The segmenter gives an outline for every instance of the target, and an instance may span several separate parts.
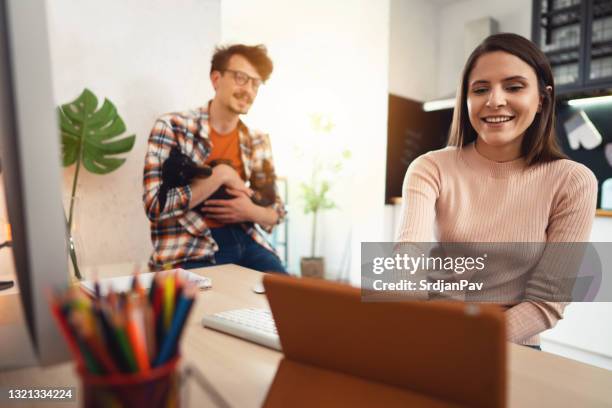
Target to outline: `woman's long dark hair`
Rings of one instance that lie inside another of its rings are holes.
[[[521,153],[528,165],[552,161],[566,157],[559,147],[555,134],[554,126],[555,120],[555,101],[554,80],[551,68],[546,56],[535,44],[520,35],[509,33],[501,33],[489,36],[473,51],[466,62],[458,89],[452,123],[449,137],[448,146],[454,146],[461,147],[476,140],[477,134],[470,122],[467,107],[467,93],[469,76],[478,58],[484,54],[496,51],[502,51],[513,55],[521,59],[534,69],[537,78],[539,94],[542,98],[542,108],[536,115],[533,122],[527,129],[523,138],[521,149]],[[547,90],[547,85],[553,89]]]

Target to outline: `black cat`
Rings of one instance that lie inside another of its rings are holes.
[[[159,193],[159,197],[160,213],[164,209],[167,198],[167,193],[170,189],[187,185],[195,178],[208,178],[212,173],[212,167],[206,165],[202,167],[197,165],[193,160],[181,152],[179,148],[173,147],[168,158],[164,162],[162,166],[162,181]]]
[[[190,184],[194,178],[199,177],[204,178],[209,177],[212,173],[212,167],[222,164],[232,165],[229,160],[216,160],[211,162],[211,166],[199,166],[177,148],[179,147],[173,147],[168,158],[162,165],[162,183],[160,188],[159,197],[160,209],[162,212],[166,202],[168,190]],[[251,198],[254,203],[261,206],[270,206],[275,202],[276,194],[276,177],[273,166],[270,161],[264,159],[263,166],[263,172],[252,172],[250,180],[250,188],[255,192]],[[225,186],[222,186],[212,194],[208,199],[233,199],[234,197],[227,192]],[[203,203],[193,209],[205,214]]]

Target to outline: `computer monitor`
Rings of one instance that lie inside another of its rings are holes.
[[[56,113],[53,98],[45,0],[0,0],[0,156],[8,214],[12,233],[13,251],[21,304],[37,362],[44,365],[64,361],[68,356],[65,344],[50,313],[46,291],[66,285],[69,279],[66,244],[66,224],[62,206],[60,145]],[[7,344],[5,339],[0,338],[0,368],[2,365],[2,355],[16,347],[31,347],[27,344]]]

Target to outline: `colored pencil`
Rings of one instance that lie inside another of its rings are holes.
[[[131,287],[128,292],[118,293],[111,287],[106,295],[102,294],[96,272],[94,287],[95,296],[90,298],[75,285],[63,293],[50,296],[51,311],[59,327],[78,366],[92,374],[101,376],[123,373],[148,373],[152,367],[157,367],[166,363],[177,355],[178,345],[197,292],[197,285],[175,272],[163,272],[154,276],[148,293],[141,284],[139,271],[135,270]]]
[[[151,305],[146,301],[144,305],[144,326],[145,336],[147,348],[147,353],[149,362],[153,362],[153,360],[157,352],[156,350],[155,331],[155,321],[153,309]]]
[[[129,370],[131,372],[136,372],[138,368],[135,360],[134,355],[129,342],[125,328],[125,318],[121,312],[114,312],[111,320],[114,326],[115,330],[115,335],[117,339],[121,349],[123,357],[128,364]]]
[[[189,312],[193,304],[195,295],[197,292],[197,287],[195,284],[191,284],[186,288],[184,290],[184,294],[181,298],[174,317],[172,321],[172,326],[165,337],[159,353],[154,363],[155,367],[163,364],[169,360],[176,352],[178,339],[182,333]]]
[[[165,278],[164,287],[163,309],[164,315],[164,330],[166,333],[169,329],[172,322],[172,318],[174,313],[174,308],[175,288],[174,283],[175,279],[174,274],[168,273]]]
[[[79,346],[76,339],[69,326],[64,315],[60,312],[60,302],[56,299],[54,299],[51,304],[51,311],[58,325],[68,344],[69,349],[71,353],[77,362],[78,366],[84,367],[85,363],[79,349]]]
[[[135,304],[135,299],[128,297],[127,301],[126,320],[126,328],[131,347],[134,353],[135,359],[140,371],[149,371],[150,367],[146,347],[144,331],[143,313],[139,305]]]
[[[103,345],[100,338],[96,334],[92,327],[88,327],[88,322],[82,320],[81,322],[77,322],[75,329],[79,332],[82,339],[95,360],[102,367],[106,373],[116,373],[120,371],[107,350]],[[75,318],[80,317],[76,313]]]

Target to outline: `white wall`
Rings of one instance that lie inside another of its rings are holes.
[[[421,0],[391,0],[389,54],[389,93],[407,98],[424,101],[437,98],[438,56],[440,26],[437,20],[438,8],[434,3]]]
[[[73,0],[53,0],[47,2],[55,98],[58,104],[69,102],[79,95],[84,87],[88,87],[102,100],[107,97],[114,102],[127,126],[128,134],[135,133],[137,137],[135,146],[127,156],[127,162],[115,172],[101,176],[81,171],[79,178],[76,220],[79,230],[77,236],[84,246],[79,252],[81,265],[85,266],[146,260],[151,252],[148,223],[142,204],[142,174],[148,134],[156,117],[166,112],[186,109],[204,104],[213,93],[208,78],[209,63],[213,48],[220,38],[219,0],[133,0],[129,1],[111,0],[96,2]],[[67,204],[69,198],[74,166],[65,170],[64,190]]]
[[[418,0],[391,0],[390,7],[389,70],[389,93],[413,100],[422,101],[434,99],[438,97],[437,85],[438,73],[440,69],[438,61],[440,29],[438,17],[442,5],[437,2]],[[383,223],[384,227],[382,241],[394,241],[396,225],[399,221],[399,209],[390,205],[385,205]]]
[[[594,221],[590,241],[593,242],[612,242],[612,217],[596,217]]]
[[[531,34],[531,20],[532,0],[524,0],[503,1],[499,0],[471,0],[469,1],[459,1],[440,8],[438,15],[437,26],[439,30],[439,41],[437,62],[438,66],[438,74],[437,88],[438,96],[447,96],[455,92],[466,57],[464,51],[463,36],[465,23],[484,17],[493,17],[498,23],[499,32],[512,32],[530,38]]]
[[[318,253],[325,256],[328,269],[333,274],[349,270],[348,260],[352,258],[353,281],[359,281],[360,241],[381,240],[384,196],[388,78],[389,1],[371,0],[352,0],[332,1],[320,0],[291,2],[276,0],[251,1],[236,0],[221,2],[222,42],[265,43],[276,66],[271,78],[262,91],[246,119],[247,123],[270,132],[278,174],[288,176],[290,183],[290,237],[290,270],[299,271],[299,257],[309,255],[310,218],[303,215],[298,186],[309,166],[297,158],[294,149],[311,147],[315,142],[307,121],[310,114],[320,112],[330,115],[336,126],[335,131],[320,148],[335,149],[341,146],[351,149],[353,167],[342,176],[338,177],[334,186],[334,196],[340,208],[323,212],[320,222]]]

